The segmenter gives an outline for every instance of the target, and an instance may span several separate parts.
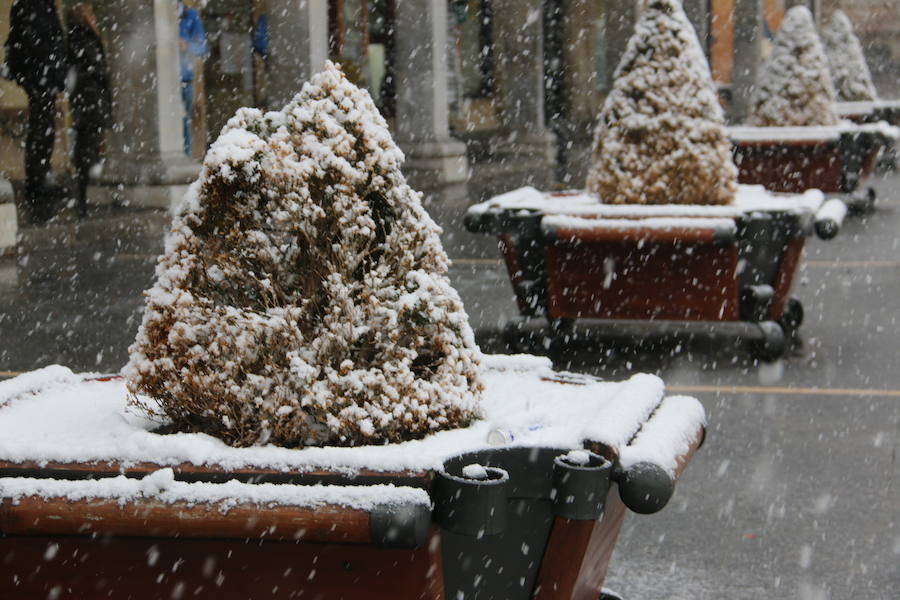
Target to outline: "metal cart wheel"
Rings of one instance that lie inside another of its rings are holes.
[[[800,300],[794,297],[789,297],[786,303],[781,317],[778,321],[784,332],[785,337],[791,341],[796,341],[798,334],[798,330],[804,319],[804,308]]]
[[[503,342],[507,347],[511,353],[516,353],[521,352],[523,348],[522,339],[522,326],[525,320],[521,317],[514,317],[507,322],[503,328],[501,338]]]
[[[753,357],[765,361],[772,361],[781,357],[784,353],[786,349],[786,339],[785,332],[780,324],[773,321],[764,321],[757,324],[760,330],[761,334],[760,338],[753,340],[750,345],[750,350]]]

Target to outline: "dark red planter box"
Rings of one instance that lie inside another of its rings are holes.
[[[882,121],[895,126],[900,125],[900,100],[877,100],[875,101],[841,102],[836,103],[838,115],[842,118],[848,119],[856,123],[876,123]]]
[[[733,145],[733,158],[739,172],[739,182],[747,184],[761,184],[769,191],[799,193],[809,189],[818,189],[826,193],[852,193],[863,187],[873,171],[880,152],[892,142],[889,129],[862,125],[864,126],[767,128],[741,127],[730,128],[730,135]]]
[[[179,501],[168,503],[150,496],[122,502],[113,497],[75,500],[51,495],[0,498],[0,597],[20,600],[105,598],[128,599],[191,598],[226,600],[309,598],[334,599],[450,600],[479,593],[510,600],[535,598],[597,600],[613,549],[628,507],[650,513],[663,507],[677,478],[702,442],[704,430],[699,425],[685,432],[693,441],[682,455],[672,458],[674,477],[640,463],[622,470],[616,448],[588,443],[590,488],[559,475],[559,468],[585,473],[583,467],[559,465],[567,449],[500,446],[448,458],[442,470],[423,472],[284,471],[268,469],[229,470],[183,464],[173,469],[176,481],[214,483],[237,479],[247,484],[280,483],[301,486],[324,484],[347,487],[392,484],[425,490],[433,504],[386,505],[364,510],[342,506],[238,505],[223,513],[215,503]],[[156,464],[0,462],[0,477],[71,481],[117,477],[141,478],[161,468]],[[461,468],[476,461],[500,475],[487,481],[465,478]],[[574,498],[574,505],[562,504],[558,498]],[[579,385],[572,378],[554,385]],[[592,489],[603,489],[602,495],[585,494]]]
[[[602,218],[575,218],[568,227],[568,217],[589,214],[579,205],[568,214],[557,205],[545,212],[536,208],[490,206],[490,201],[469,211],[466,223],[471,231],[498,235],[521,316],[547,318],[554,326],[580,319],[642,322],[647,325],[696,322],[740,324],[741,337],[763,344],[761,352],[778,354],[784,346],[784,333],[792,334],[802,319],[802,307],[790,294],[806,238],[813,230],[814,212],[772,208],[765,210],[733,211],[733,217],[710,220],[710,215],[728,215],[727,208],[698,207],[692,216],[690,207],[640,207],[629,217],[622,211],[608,213]],[[548,199],[565,198],[565,194],[548,194]],[[665,216],[675,219],[666,227]]]

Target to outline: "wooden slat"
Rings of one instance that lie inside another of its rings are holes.
[[[737,278],[738,250],[736,244],[721,246],[705,243],[690,246],[691,252],[665,243],[642,243],[626,240],[603,242],[558,242],[547,247],[549,314],[556,318],[641,319],[705,321],[737,320],[739,296]],[[606,265],[612,265],[615,278],[607,278]]]
[[[784,311],[802,255],[805,242],[805,237],[797,237],[789,242],[782,257],[775,283],[773,301],[770,314],[771,319],[778,321],[783,315]]]
[[[264,541],[146,538],[95,538],[83,537],[0,537],[0,555],[3,559],[2,572],[10,576],[0,577],[0,598],[12,600],[80,600],[105,598],[139,600],[179,598],[195,600],[301,599],[348,600],[364,597],[368,600],[391,600],[404,599],[443,600],[443,579],[439,540],[416,550],[376,548],[370,545],[305,543]]]
[[[262,507],[254,506],[235,506],[225,512],[213,504],[166,503],[149,499],[119,503],[115,498],[72,501],[66,498],[49,498],[30,496],[13,501],[6,499],[0,500],[0,532],[6,536],[29,536],[90,535],[149,537],[251,539],[354,543],[371,543],[369,516],[366,511],[330,505],[313,508],[285,506]]]
[[[255,468],[226,469],[219,465],[199,466],[188,463],[171,466],[178,480],[189,481],[207,481],[222,482],[234,479],[245,481],[306,484],[321,483],[337,483],[341,485],[372,485],[381,483],[421,488],[429,487],[432,475],[428,472],[416,472],[406,471],[386,472],[363,470],[351,473],[331,471],[320,469],[301,471]],[[168,466],[149,462],[139,463],[127,466],[115,461],[79,462],[45,462],[27,461],[17,462],[0,460],[0,477],[27,477],[83,479],[124,475],[131,477],[142,477]]]
[[[711,244],[721,237],[720,231],[713,228],[683,227],[652,228],[648,227],[623,227],[603,226],[592,228],[577,228],[557,227],[553,229],[557,240],[576,242],[639,242],[655,244]]]
[[[558,600],[572,598],[580,573],[584,565],[581,559],[588,549],[597,521],[584,521],[556,518],[553,523],[550,536],[543,557],[535,586],[534,596],[535,600]],[[598,594],[591,600],[596,600]]]
[[[824,143],[816,142],[797,141],[784,143],[780,142],[742,142],[734,146],[735,163],[738,168],[738,182],[749,184],[762,184],[768,191],[801,193],[811,188],[817,188],[826,193],[841,193],[842,169],[844,160],[842,150],[837,142]]]

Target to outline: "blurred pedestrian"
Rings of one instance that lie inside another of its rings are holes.
[[[44,222],[53,216],[56,201],[61,197],[59,189],[48,182],[48,178],[55,135],[55,106],[57,94],[64,89],[67,69],[65,39],[53,0],[14,0],[10,13],[10,28],[5,50],[9,76],[22,86],[28,98],[29,115],[25,149],[25,192],[34,222]]]
[[[190,157],[192,145],[192,123],[194,92],[194,60],[204,60],[209,53],[205,31],[199,14],[195,8],[185,4],[182,0],[178,0],[177,7],[179,19],[179,42],[181,73],[181,91],[185,114],[183,118],[183,129],[184,153]]]
[[[74,166],[76,170],[78,210],[83,217],[86,213],[86,190],[91,168],[99,162],[104,129],[111,125],[111,108],[112,102],[109,73],[104,50],[92,5],[88,3],[79,3],[70,8],[67,17],[69,27],[68,36],[68,52],[70,68],[68,84],[75,134]]]

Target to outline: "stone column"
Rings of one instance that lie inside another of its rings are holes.
[[[633,34],[639,10],[639,1],[617,1],[608,1],[604,3],[604,17],[606,32],[606,61],[608,78],[607,88],[611,87],[613,76],[625,51],[628,42]]]
[[[453,185],[464,196],[464,186],[468,173],[465,144],[450,136],[447,85],[447,0],[397,0],[394,33],[394,67],[396,91],[396,123],[393,134],[406,155],[404,171],[413,187],[422,190],[432,190]],[[459,199],[456,194],[448,199]]]
[[[177,16],[175,3],[170,0],[149,0],[142,2],[123,0],[100,0],[98,7],[101,16],[100,29],[107,32],[107,56],[113,92],[113,126],[107,135],[105,163],[98,184],[88,189],[89,202],[106,203],[112,201],[134,206],[167,208],[180,199],[187,186],[199,174],[199,165],[183,154],[182,123],[183,108],[181,99]]]
[[[267,78],[268,103],[270,109],[279,110],[301,91],[303,84],[310,79],[311,75],[320,70],[328,57],[328,9],[327,0],[268,0],[269,53]]]
[[[14,193],[13,188],[10,182],[0,176],[0,257],[14,252],[15,248],[18,229],[17,214],[14,198]]]
[[[544,55],[543,48],[543,10],[541,0],[493,0],[494,14],[493,24],[495,69],[495,96],[500,124],[499,138],[494,140],[500,164],[505,163],[506,168],[515,165],[523,172],[519,179],[510,181],[509,185],[527,185],[546,186],[552,181],[555,162],[555,136],[546,128],[545,115]]]
[[[732,98],[730,116],[732,121],[740,123],[746,119],[751,95],[755,86],[760,65],[762,50],[763,28],[763,9],[762,0],[735,0],[734,15],[734,33],[733,66],[731,93]]]
[[[596,24],[603,16],[601,5],[594,0],[562,0],[559,4],[562,11],[562,48],[564,97],[564,108],[556,119],[555,133],[560,139],[558,144],[559,178],[561,184],[570,188],[583,187],[591,159],[591,149],[596,121],[602,106],[599,90],[601,83],[597,72],[596,53],[599,33]]]
[[[694,28],[704,54],[709,60],[709,47],[710,23],[709,0],[683,0],[682,3],[686,15]]]

